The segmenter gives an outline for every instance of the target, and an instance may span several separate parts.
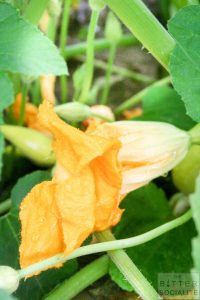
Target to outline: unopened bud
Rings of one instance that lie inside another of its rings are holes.
[[[122,30],[120,21],[116,18],[112,12],[109,12],[109,13],[107,17],[106,25],[105,30],[105,35],[107,39],[114,43],[118,43],[119,41],[122,36]]]
[[[11,294],[16,291],[19,285],[19,283],[20,277],[18,272],[14,269],[8,266],[0,266],[0,289],[4,289],[5,290],[10,294]]]
[[[91,110],[89,106],[77,102],[73,102],[71,103],[70,103],[59,105],[55,107],[55,111],[59,116],[67,121],[72,122],[77,122],[82,121],[88,118],[91,114]]]
[[[89,4],[92,10],[96,11],[100,11],[104,8],[105,4],[104,0],[89,0]]]
[[[52,142],[51,138],[35,130],[23,127],[10,125],[3,125],[0,127],[0,131],[8,141],[15,145],[23,155],[31,160],[36,164],[40,166],[49,166],[55,164],[55,157],[51,146]]]

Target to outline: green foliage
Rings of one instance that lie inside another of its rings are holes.
[[[4,123],[3,122],[2,114],[3,110],[13,103],[14,99],[14,94],[13,85],[11,81],[7,75],[5,73],[1,72],[0,73],[0,124]],[[2,159],[4,148],[4,140],[2,135],[0,132],[0,177],[1,175],[2,163]]]
[[[177,92],[181,95],[186,107],[187,113],[190,116],[196,121],[200,121],[200,103],[199,99],[200,89],[199,83],[200,79],[200,58],[198,50],[200,46],[200,25],[199,21],[200,17],[200,8],[199,4],[194,6],[187,6],[182,9],[169,21],[168,25],[169,31],[176,41],[176,45],[172,53],[170,61],[170,70],[172,77],[172,81],[175,88]]]
[[[18,248],[19,250],[20,225],[19,221],[18,216],[19,211],[18,206],[24,197],[30,190],[34,186],[42,181],[50,179],[50,175],[48,172],[40,171],[36,171],[20,179],[12,191],[11,195],[12,197],[12,208],[10,212],[6,215],[0,218],[0,265],[8,265],[14,268],[19,268],[19,255]],[[73,260],[66,264],[62,268],[58,269],[54,269],[41,273],[39,276],[35,276],[25,281],[21,281],[19,288],[16,293],[20,300],[25,300],[32,297],[34,293],[34,300],[39,300],[46,293],[47,293],[59,283],[70,276],[75,272],[77,268],[77,264],[75,260]]]
[[[0,64],[0,70],[10,71],[14,73],[20,73],[28,75],[38,76],[44,74],[54,74],[58,75],[63,74],[67,74],[67,69],[66,64],[53,43],[38,30],[37,27],[31,24],[20,16],[17,10],[9,4],[4,3],[0,3],[0,29],[1,33],[0,46],[1,57]]]
[[[192,241],[192,253],[194,264],[195,271],[200,272],[200,255],[199,257],[200,249],[200,200],[200,176],[198,176],[196,182],[196,184],[195,193],[191,195],[190,199],[191,203],[192,213],[193,213],[193,217],[196,227],[198,235]]]
[[[186,115],[186,111],[183,103],[179,95],[172,88],[163,86],[161,87],[154,87],[149,90],[143,99],[143,115],[135,119],[147,121],[157,121],[166,122],[174,125],[182,129],[187,130],[191,129],[196,123],[188,116]]]
[[[14,92],[13,85],[11,81],[7,75],[5,73],[1,72],[0,73],[0,112],[1,112],[10,105],[14,102]]]
[[[168,233],[149,242],[139,246],[127,249],[127,253],[133,260],[136,265],[150,282],[157,288],[157,279],[158,273],[179,272],[189,272],[192,265],[190,242],[195,233],[194,227],[192,222],[190,222]],[[114,231],[116,238],[124,238],[138,235],[154,228],[168,221],[172,218],[166,197],[163,191],[152,183],[131,193],[126,197],[121,206],[125,209],[122,219]],[[131,292],[132,288],[119,272],[115,265],[111,263],[110,270],[109,272],[113,280],[122,288]]]

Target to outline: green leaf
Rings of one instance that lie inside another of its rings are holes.
[[[42,181],[50,179],[49,173],[44,171],[37,171],[32,173],[21,178],[13,189],[12,194],[11,192],[13,205],[11,211],[6,215],[0,218],[0,264],[4,265],[8,265],[16,269],[20,268],[19,267],[19,254],[18,250],[19,248],[20,226],[19,220],[18,216],[19,212],[18,206],[24,197],[31,189],[34,186]],[[18,289],[16,293],[20,300],[26,300],[34,296],[34,300],[39,300],[47,293],[62,281],[72,275],[77,269],[77,264],[76,260],[72,260],[64,265],[62,268],[56,269],[52,269],[42,273],[38,276],[31,277],[25,281],[22,280]]]
[[[67,74],[67,67],[65,62],[55,45],[35,26],[31,24],[20,16],[18,11],[15,8],[8,4],[0,2],[0,30],[1,34],[0,43],[0,51],[1,55],[0,64],[0,70],[4,70],[28,75],[37,76],[44,74],[54,74],[56,75]]]
[[[192,265],[191,250],[190,241],[195,234],[195,230],[192,222],[189,222],[179,228],[175,229],[168,233],[149,242],[139,246],[127,249],[127,253],[148,280],[157,288],[157,279],[159,273],[184,272],[189,272]],[[151,183],[149,185],[139,189],[129,194],[122,203],[121,207],[126,209],[120,222],[114,231],[116,238],[124,238],[138,235],[148,231],[168,221],[172,218],[166,197],[164,193],[161,189],[157,188],[155,184]],[[132,288],[122,276],[114,264],[111,263],[110,270],[109,272],[113,280],[122,288],[132,292]]]
[[[196,186],[194,194],[191,195],[190,198],[191,205],[193,217],[196,227],[198,235],[192,241],[192,253],[194,264],[195,271],[200,272],[200,255],[199,257],[200,249],[200,174],[197,178],[196,182]]]
[[[10,105],[14,102],[14,90],[12,82],[6,74],[2,72],[0,72],[0,112],[1,112]]]
[[[154,87],[149,90],[143,99],[142,103],[143,103],[143,115],[134,119],[139,120],[157,121],[166,122],[175,125],[175,126],[185,130],[189,130],[196,124],[190,117],[186,115],[186,111],[183,103],[179,95],[171,87]]]
[[[180,10],[178,12],[169,22],[168,25],[169,31],[176,41],[176,45],[172,53],[170,61],[170,70],[174,87],[178,93],[182,96],[182,99],[185,104],[188,115],[192,117],[196,122],[200,121],[200,102],[199,98],[200,92],[200,87],[199,83],[200,79],[200,57],[198,49],[200,48],[200,5],[192,5],[191,6],[187,6]]]

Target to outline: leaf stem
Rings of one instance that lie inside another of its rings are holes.
[[[108,98],[110,87],[110,81],[112,73],[112,67],[115,59],[117,47],[116,43],[112,43],[109,51],[107,67],[105,81],[105,83],[101,99],[100,103],[104,105],[108,102]]]
[[[83,55],[86,53],[87,43],[85,42],[81,42],[83,43],[79,43],[65,47],[65,58],[69,58],[81,55]],[[121,38],[117,44],[118,47],[126,47],[134,45],[139,43],[138,42],[137,40],[133,35],[129,34],[126,34]],[[103,39],[97,39],[93,42],[95,54],[97,52],[100,52],[106,49],[110,48],[111,42],[110,44],[110,40],[101,38]]]
[[[171,80],[170,76],[163,78],[162,79],[157,81],[145,88],[141,91],[136,94],[130,98],[126,100],[120,105],[116,108],[115,112],[116,114],[120,114],[125,110],[130,108],[139,103],[149,90],[153,87],[165,85],[169,84]]]
[[[57,287],[48,295],[43,299],[48,300],[69,300],[76,296],[78,294],[87,287],[108,273],[109,263],[109,259],[107,255],[104,255],[83,268],[78,272],[67,280],[62,283]]]
[[[60,51],[62,56],[65,57],[65,49],[67,42],[67,36],[69,24],[70,8],[71,4],[71,0],[64,0],[64,4],[62,18],[61,22],[60,41]],[[61,103],[65,103],[67,100],[67,95],[68,91],[67,86],[67,76],[63,75],[60,77],[61,95]]]
[[[147,75],[142,74],[128,69],[117,65],[112,65],[112,72],[119,75],[123,77],[126,77],[131,79],[135,81],[147,83],[151,83],[156,80],[155,79]],[[106,70],[107,68],[107,64],[103,61],[96,59],[95,59],[94,63],[95,67],[100,68],[98,69]],[[80,58],[81,60],[83,59],[81,58]]]
[[[24,124],[25,114],[26,100],[27,98],[29,85],[25,83],[23,83],[22,86],[22,96],[21,101],[20,112],[19,116],[18,125],[22,126]]]
[[[113,251],[109,251],[108,254],[111,259],[115,264],[124,276],[125,278],[131,285],[134,289],[140,296],[142,299],[147,300],[151,299],[152,300],[156,300],[161,299],[157,293],[140,271],[129,257],[124,250],[115,250]],[[113,235],[110,230],[106,230],[106,231],[99,233],[96,234],[98,240],[102,242],[107,241],[115,241],[115,237]]]
[[[10,209],[11,205],[11,199],[8,199],[0,203],[0,215],[4,214],[5,213]]]
[[[105,0],[105,2],[121,20],[129,29],[151,54],[168,70],[169,57],[175,45],[175,41],[163,26],[159,22],[141,0],[125,0],[121,1],[111,0]]]
[[[92,12],[89,26],[87,39],[86,58],[86,72],[83,84],[81,93],[79,98],[79,102],[83,103],[87,102],[87,99],[88,95],[91,85],[93,77],[94,67],[94,44],[95,32],[99,16],[99,11],[92,10]]]
[[[26,8],[24,13],[24,17],[30,22],[33,24],[37,25],[39,22],[50,0],[30,0],[30,1]]]
[[[50,257],[50,258],[37,263],[33,264],[26,268],[19,270],[20,277],[22,278],[28,276],[33,273],[44,270],[49,267],[57,264],[66,262],[68,260],[72,259],[86,255],[102,252],[125,248],[133,247],[142,244],[151,240],[183,224],[188,221],[192,217],[191,210],[190,210],[180,217],[175,219],[160,226],[143,234],[130,238],[118,240],[85,246],[80,247],[67,256],[65,256],[61,253],[55,256]]]

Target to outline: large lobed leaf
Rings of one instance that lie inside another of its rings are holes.
[[[132,248],[127,249],[127,253],[141,271],[157,290],[158,273],[189,272],[192,266],[191,249],[191,240],[195,233],[193,222],[189,222],[184,225],[149,242]],[[122,203],[122,206],[125,210],[121,221],[115,229],[114,233],[117,239],[135,236],[148,231],[168,221],[172,218],[167,199],[163,191],[151,182],[149,185],[130,193]],[[110,270],[109,272],[112,278],[121,288],[129,291],[133,290],[129,283],[124,278],[113,263],[111,263]]]
[[[0,2],[0,70],[8,71],[30,75],[38,76],[44,74],[54,74],[56,75],[67,74],[67,67],[65,61],[60,55],[58,50],[54,44],[35,26],[31,24],[20,16],[18,11],[15,8],[8,4]]]
[[[136,120],[155,121],[166,122],[172,124],[182,129],[187,130],[191,129],[196,123],[190,117],[186,115],[186,112],[184,104],[180,97],[176,92],[176,91],[169,87],[161,86],[163,87],[154,87],[149,90],[142,100],[143,108],[143,114],[139,117],[133,119]]]
[[[168,25],[169,31],[176,41],[176,45],[172,53],[170,61],[170,70],[174,87],[179,94],[181,95],[186,107],[187,113],[190,116],[196,121],[200,122],[200,56],[199,52],[200,46],[200,5],[190,5],[192,6],[187,6],[182,9],[169,21]]]
[[[36,171],[20,179],[14,188],[11,195],[12,199],[12,208],[10,212],[6,215],[0,218],[0,265],[8,265],[16,269],[20,268],[19,267],[19,252],[18,252],[20,240],[20,225],[18,217],[19,211],[19,205],[25,195],[29,192],[32,187],[41,182],[45,180],[49,180],[50,176],[49,172],[41,171]],[[77,269],[77,264],[75,260],[67,262],[62,268],[57,269],[53,269],[43,272],[38,276],[31,277],[25,281],[22,280],[18,289],[16,293],[20,300],[25,300],[32,299],[34,294],[34,300],[38,300],[42,299],[43,295],[47,293],[63,280],[71,276]]]

